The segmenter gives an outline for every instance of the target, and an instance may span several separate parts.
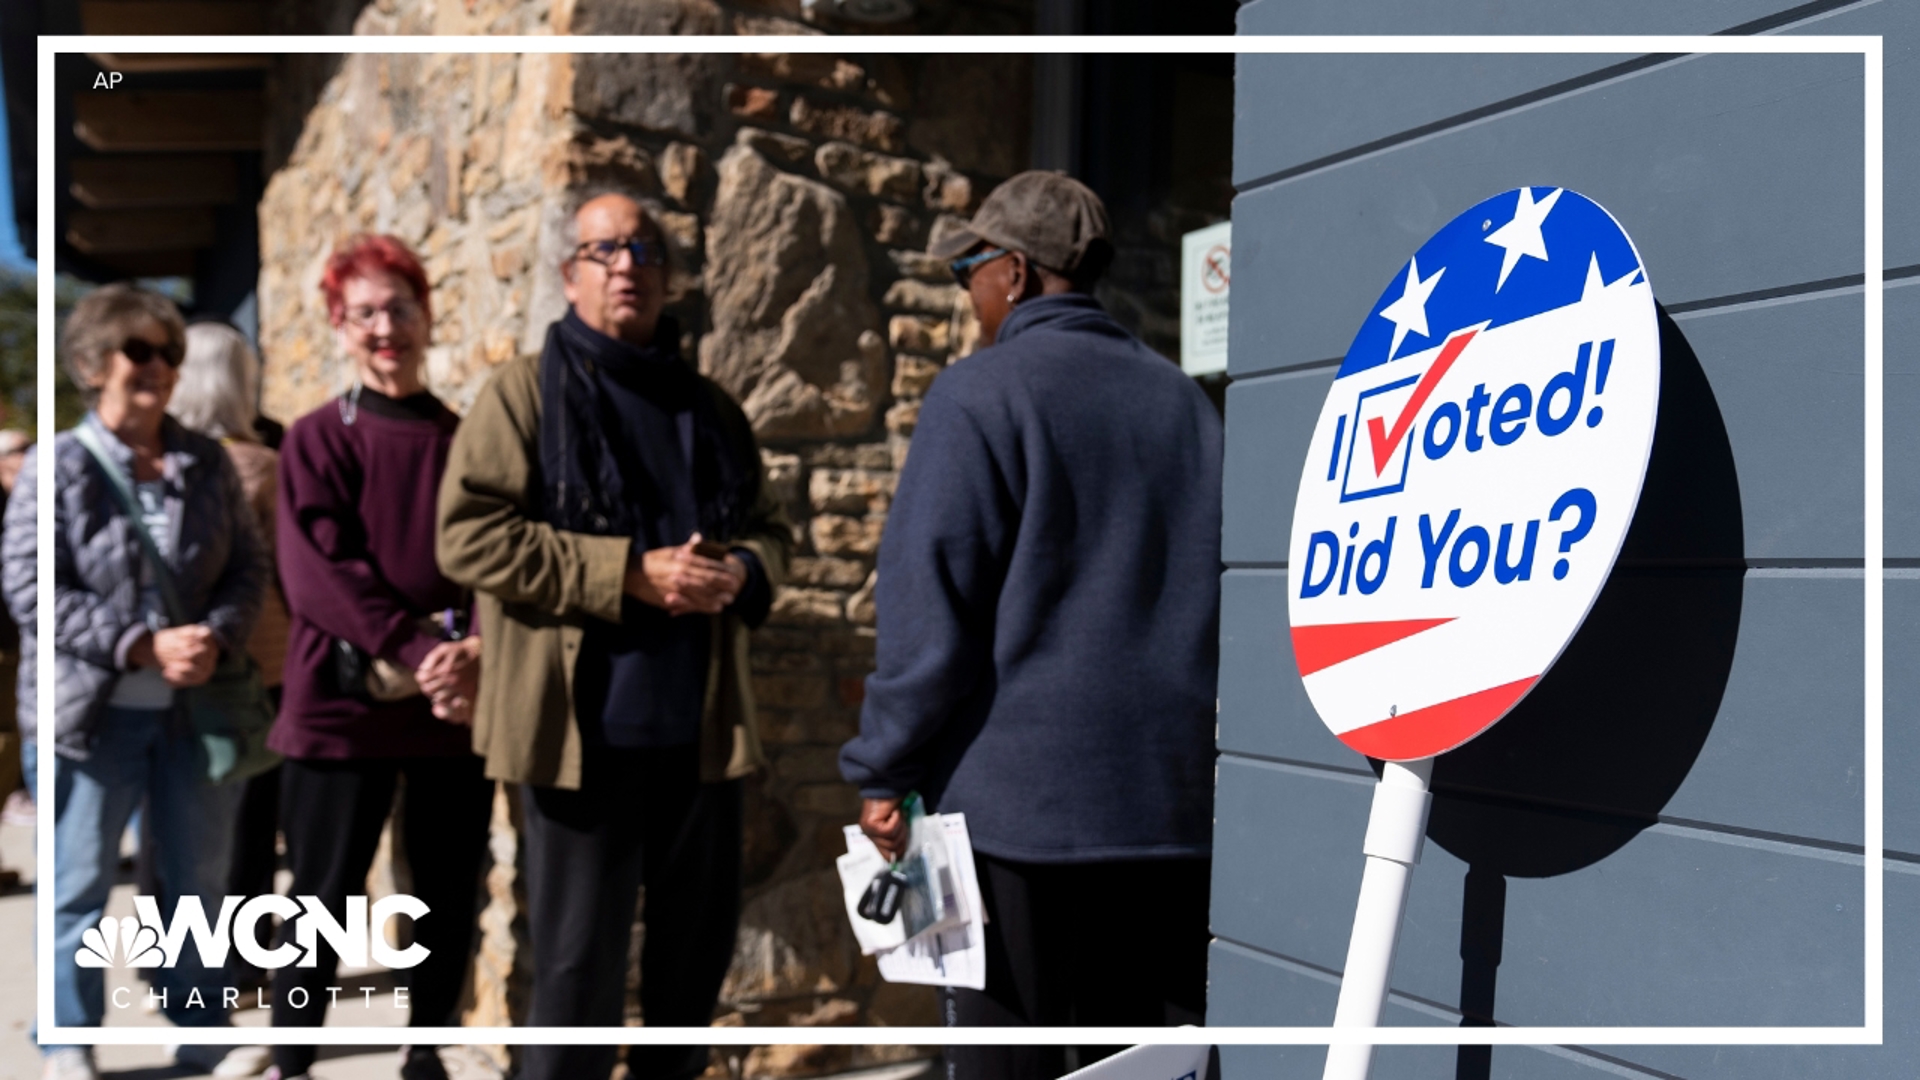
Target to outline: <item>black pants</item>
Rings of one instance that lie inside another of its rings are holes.
[[[975,864],[986,912],[987,985],[984,991],[951,988],[942,1004],[948,1026],[1158,1026],[1203,1023],[1205,1005],[1210,859],[1194,858],[1063,864],[1019,863],[976,853]],[[1064,1046],[954,1046],[946,1049],[949,1080],[1054,1080],[1068,1071]],[[1124,1047],[1079,1047],[1078,1068]]]
[[[281,766],[276,766],[243,782],[242,800],[236,817],[227,893],[246,898],[273,893],[278,866],[279,808],[281,796]],[[227,968],[229,985],[242,986],[264,980],[265,973],[241,957],[236,949],[229,953]],[[261,919],[255,928],[259,945],[271,947],[273,939],[273,920]],[[283,687],[273,686],[267,691],[274,713],[279,713]]]
[[[741,898],[742,796],[740,782],[700,783],[696,747],[634,750],[595,748],[586,755],[580,791],[530,787],[524,804],[530,928],[534,981],[528,1024],[535,1026],[619,1026],[623,1023],[627,966],[638,889],[646,888],[640,996],[644,1022],[651,1026],[708,1026],[734,949]],[[521,1080],[605,1080],[616,1062],[617,1046],[528,1046],[522,1056]],[[633,1080],[695,1077],[708,1065],[708,1046],[629,1047],[626,1065]]]
[[[274,880],[278,864],[279,805],[281,798],[281,765],[245,780],[235,824],[235,835],[229,869],[227,893],[245,898],[275,893]],[[227,968],[230,985],[243,986],[262,979],[265,974],[235,951],[229,953]],[[255,928],[261,946],[272,945],[272,920],[262,918]]]
[[[409,992],[410,1026],[445,1026],[457,1023],[456,1011],[474,940],[480,879],[494,788],[477,756],[443,758],[288,760],[282,765],[281,823],[293,876],[289,896],[317,895],[335,919],[343,919],[346,896],[362,894],[383,825],[393,805],[398,777],[405,776],[402,835],[413,880],[412,894],[428,906],[428,914],[413,922],[413,942],[431,953],[415,968],[398,973]],[[273,1026],[322,1026],[339,960],[324,937],[316,937],[316,967],[284,966],[273,973]],[[283,1075],[307,1073],[316,1057],[314,1046],[275,1046],[272,1054]],[[283,924],[280,941],[293,942],[299,918]],[[304,989],[305,1007],[295,1008],[287,999],[295,987]]]

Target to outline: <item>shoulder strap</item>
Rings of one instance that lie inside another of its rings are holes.
[[[75,437],[94,459],[108,479],[142,547],[148,562],[154,568],[157,584],[170,619],[176,625],[186,625],[190,622],[180,601],[171,572],[161,557],[156,544],[146,527],[130,482],[110,456],[93,431],[84,422],[74,429]]]

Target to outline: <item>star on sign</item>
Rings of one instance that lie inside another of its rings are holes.
[[[1410,330],[1419,332],[1423,337],[1430,336],[1425,306],[1446,268],[1442,267],[1423,281],[1418,274],[1417,257],[1409,262],[1405,287],[1402,296],[1380,311],[1381,317],[1393,323],[1395,328],[1387,359],[1392,359]]]
[[[1547,262],[1548,254],[1542,233],[1542,224],[1563,191],[1555,188],[1542,202],[1534,203],[1530,188],[1522,186],[1513,219],[1484,238],[1486,242],[1504,248],[1504,255],[1496,287],[1496,294],[1524,254]]]
[[[1583,287],[1581,302],[1585,302],[1609,291],[1631,286],[1633,278],[1639,269],[1638,265],[1630,269],[1613,282],[1606,282],[1598,265],[1597,252],[1590,256],[1590,261]]]

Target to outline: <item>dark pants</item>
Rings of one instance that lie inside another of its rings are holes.
[[[1105,1026],[1144,1027],[1203,1023],[1205,1005],[1210,859],[1200,858],[1053,864],[1019,863],[976,853],[975,864],[986,912],[987,989],[950,989],[942,1006],[948,1026]],[[1064,1046],[952,1046],[945,1051],[950,1080],[1054,1080],[1069,1070]],[[1124,1047],[1078,1047],[1078,1068]]]
[[[431,952],[417,967],[398,973],[409,992],[409,1026],[452,1026],[475,935],[479,886],[494,787],[484,776],[481,758],[465,755],[445,758],[287,760],[282,766],[281,824],[293,877],[289,895],[317,895],[336,920],[344,918],[345,896],[361,894],[401,776],[405,776],[402,837],[413,882],[412,894],[428,906],[428,914],[413,922],[412,941]],[[323,937],[316,937],[317,967],[285,966],[273,973],[273,1026],[322,1026],[339,959]],[[314,1046],[275,1046],[272,1055],[284,1076],[307,1072],[315,1059]],[[287,997],[297,987],[305,988],[305,1008],[293,1008]],[[292,942],[299,918],[284,923],[279,940]]]
[[[586,754],[580,791],[530,787],[524,802],[527,876],[534,978],[529,1026],[622,1026],[628,960],[638,889],[646,889],[640,997],[644,1022],[651,1026],[708,1026],[733,952],[741,899],[742,792],[740,782],[700,783],[696,747],[626,750],[595,747]],[[527,1046],[522,1057],[521,1080],[605,1080],[616,1063],[618,1048],[609,1046]],[[695,1077],[708,1065],[708,1046],[629,1047],[626,1065],[634,1080]]]
[[[243,782],[228,877],[228,894],[246,898],[275,893],[274,880],[278,864],[279,805],[281,798],[281,766],[276,766]],[[265,973],[243,958],[235,951],[229,953],[227,968],[230,985],[243,986],[264,980]],[[272,922],[262,918],[255,928],[260,944],[270,947],[272,942]]]

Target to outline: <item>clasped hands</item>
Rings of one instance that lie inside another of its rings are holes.
[[[738,555],[730,553],[720,560],[696,553],[704,538],[697,532],[683,545],[649,550],[630,556],[625,579],[625,591],[643,602],[677,616],[690,613],[718,614],[731,604],[746,584],[748,575],[746,564]]]
[[[211,677],[219,659],[220,645],[209,627],[199,624],[155,630],[136,641],[129,649],[128,660],[133,667],[156,667],[168,684],[179,689],[204,685]],[[470,638],[436,644],[416,671],[414,677],[431,702],[434,716],[457,724],[470,724],[480,671],[480,638]]]
[[[481,667],[481,638],[467,637],[459,640],[440,642],[431,649],[415,672],[415,680],[430,700],[433,715],[442,720],[461,725],[471,724]]]
[[[211,677],[218,662],[220,645],[210,628],[202,623],[155,630],[137,640],[129,649],[128,660],[133,668],[156,667],[170,687],[182,688],[204,685]]]
[[[731,552],[721,560],[697,554],[696,548],[704,539],[697,531],[685,544],[642,552],[629,561],[624,591],[675,616],[693,612],[716,614],[733,602],[747,580],[746,564]],[[455,723],[470,724],[480,671],[480,639],[471,637],[462,640],[440,643],[431,650],[414,675],[421,689],[430,699],[434,716]]]

